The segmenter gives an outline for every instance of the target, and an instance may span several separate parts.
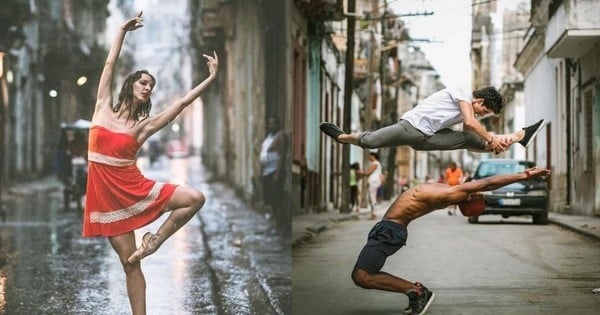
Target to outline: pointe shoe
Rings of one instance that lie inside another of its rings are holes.
[[[155,252],[158,248],[156,242],[152,242],[152,238],[156,236],[148,231],[142,238],[142,242],[139,248],[137,248],[135,252],[128,258],[128,262],[131,264],[135,263],[139,261],[145,257]]]

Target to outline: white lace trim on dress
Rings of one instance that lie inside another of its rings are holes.
[[[108,212],[90,212],[90,222],[95,223],[100,223],[104,224],[124,220],[143,212],[151,203],[155,201],[165,183],[156,182],[152,188],[149,193],[144,199],[129,207]]]
[[[113,166],[127,166],[135,164],[135,161],[133,160],[117,158],[106,155],[100,153],[89,151],[88,152],[88,161],[90,161],[108,165]]]

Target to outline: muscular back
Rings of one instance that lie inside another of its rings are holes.
[[[466,198],[467,193],[457,194],[457,190],[448,185],[439,183],[426,183],[414,187],[399,196],[393,203],[385,214],[385,218],[397,221],[407,226],[409,222],[419,217],[438,209],[442,209],[463,199]]]
[[[550,175],[550,170],[535,167],[526,170],[522,173],[512,174],[497,175],[482,179],[463,183],[455,186],[449,186],[445,184],[433,183],[422,184],[414,187],[399,196],[390,207],[386,213],[385,218],[407,225],[411,221],[417,218],[435,210],[444,208],[450,205],[465,201],[472,197],[473,193],[492,190],[522,180],[526,180]]]

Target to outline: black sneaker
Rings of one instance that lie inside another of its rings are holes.
[[[414,305],[416,300],[417,300],[418,295],[416,290],[410,290],[405,294],[408,296],[409,300],[409,304],[403,311],[404,314],[411,314],[412,312],[413,305]]]
[[[406,295],[408,296],[409,300],[409,304],[403,311],[404,314],[410,314],[412,311],[412,309],[418,298],[418,294],[417,290],[409,290]],[[424,286],[419,282],[415,282],[414,284],[419,287],[421,288]]]
[[[338,136],[344,133],[339,127],[334,124],[327,122],[322,122],[319,127],[321,131],[332,138],[336,141],[338,142],[340,141],[336,138],[340,137]]]
[[[541,120],[534,124],[524,128],[523,129],[525,132],[524,138],[518,142],[527,149],[528,146],[535,137],[537,134],[543,127],[545,123],[544,119],[541,119]]]
[[[416,284],[419,288],[416,290],[410,290],[406,293],[409,298],[409,306],[403,311],[406,312],[410,309],[410,315],[419,315],[424,314],[430,306],[432,302],[436,295],[421,284],[417,282]]]

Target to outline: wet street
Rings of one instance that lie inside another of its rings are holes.
[[[144,158],[138,161],[146,176],[157,180],[188,184],[203,191],[208,200],[201,212],[164,244],[157,252],[142,261],[142,268],[146,277],[148,314],[291,314],[291,247],[288,239],[281,237],[276,228],[276,223],[267,215],[254,210],[236,196],[234,192],[224,184],[212,181],[197,158],[169,160],[165,158],[151,169]],[[74,210],[64,211],[61,206],[61,191],[53,190],[34,194],[26,193],[10,194],[4,199],[7,212],[6,222],[0,223],[0,314],[129,314],[130,310],[125,287],[125,276],[117,257],[106,238],[85,239],[80,236],[82,215]],[[145,231],[155,231],[166,216],[135,233],[139,242]]]

